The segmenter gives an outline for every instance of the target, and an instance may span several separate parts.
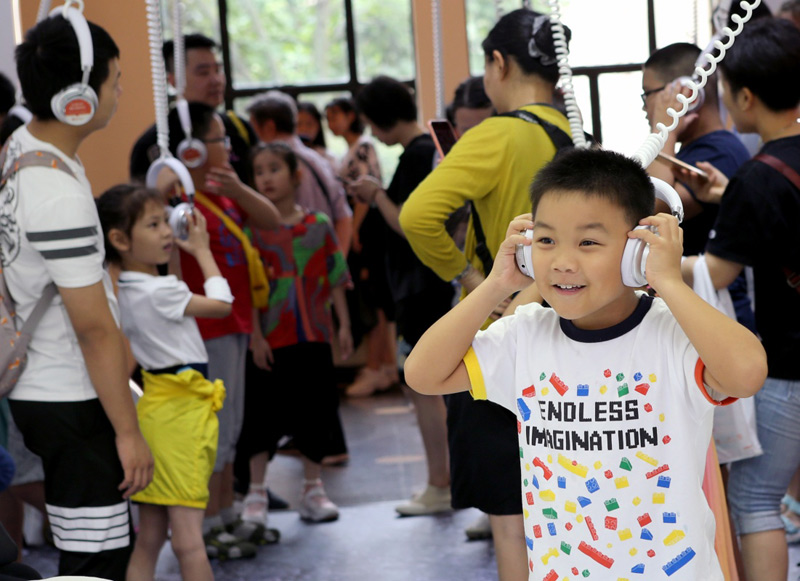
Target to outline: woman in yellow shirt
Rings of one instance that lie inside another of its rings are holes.
[[[555,156],[556,148],[549,135],[555,133],[570,135],[566,117],[551,105],[558,74],[549,17],[524,8],[503,15],[482,44],[485,54],[484,88],[499,115],[484,121],[463,135],[439,165],[412,194],[401,210],[400,223],[418,258],[444,280],[459,280],[465,295],[477,287],[505,235],[508,223],[517,215],[530,211],[529,185],[538,170]],[[476,507],[489,514],[501,581],[527,579],[528,571],[519,486],[521,480],[515,416],[492,403],[473,401],[469,394],[448,395],[448,433],[451,456],[452,503],[454,508]],[[473,205],[463,254],[445,231],[446,218],[468,201]],[[480,252],[475,224],[476,212],[485,235],[486,252]],[[516,117],[521,110],[528,119]]]

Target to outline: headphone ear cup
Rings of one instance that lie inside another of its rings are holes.
[[[65,88],[53,96],[51,100],[51,109],[57,120],[72,126],[81,126],[87,124],[94,116],[98,103],[98,99],[94,90],[87,85],[76,83]]]
[[[202,166],[207,161],[207,149],[204,143],[197,139],[192,138],[183,140],[178,144],[177,153],[178,157],[187,168],[194,169]]]
[[[646,285],[645,269],[647,257],[649,253],[649,247],[643,240],[637,239],[628,239],[626,243],[621,262],[621,271],[623,284],[629,287],[638,288]],[[652,229],[647,226],[638,226],[633,230],[644,229]]]
[[[532,245],[517,244],[515,250],[515,255],[518,268],[524,274],[535,280],[532,258]],[[525,230],[522,234],[532,241],[533,238],[533,230]]]
[[[188,237],[188,222],[192,211],[191,206],[187,203],[181,203],[174,207],[169,207],[169,215],[168,222],[172,230],[175,237],[182,240],[186,240]]]

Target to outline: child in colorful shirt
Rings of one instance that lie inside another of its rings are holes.
[[[259,146],[253,156],[255,188],[276,205],[282,217],[282,226],[272,230],[253,229],[253,242],[260,252],[267,270],[271,292],[268,308],[255,313],[246,380],[246,403],[243,429],[237,448],[237,457],[250,463],[250,488],[245,500],[243,519],[266,524],[267,508],[264,480],[268,460],[274,456],[279,440],[289,434],[303,457],[305,480],[299,513],[305,519],[316,523],[338,519],[338,509],[326,496],[320,479],[322,458],[330,453],[331,437],[338,421],[338,396],[333,379],[333,361],[330,343],[332,323],[330,308],[331,298],[339,321],[338,341],[342,357],[347,358],[353,349],[344,291],[350,277],[331,224],[323,213],[306,211],[296,203],[296,192],[299,181],[296,156],[288,146],[277,142]]]
[[[552,580],[581,575],[602,578],[660,578],[722,580],[722,573],[714,549],[714,520],[701,488],[715,405],[755,394],[766,376],[766,357],[755,335],[703,302],[680,278],[681,234],[676,218],[665,214],[653,215],[654,187],[639,164],[613,152],[578,150],[557,158],[537,175],[531,188],[533,212],[512,221],[488,279],[425,334],[405,363],[408,385],[427,394],[470,390],[474,398],[492,400],[517,413],[522,475],[522,501],[531,580]],[[530,283],[515,265],[516,244],[531,245],[538,289],[552,309],[527,304],[481,333],[479,326],[501,300]],[[650,245],[645,275],[661,298],[653,299],[622,284],[623,251],[629,239],[638,239]],[[519,233],[534,228],[532,240]],[[658,229],[633,229],[637,224]]]

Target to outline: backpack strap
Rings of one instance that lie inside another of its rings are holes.
[[[496,115],[496,117],[507,117],[516,118],[541,127],[545,132],[555,147],[557,152],[574,147],[572,139],[567,133],[552,123],[529,111],[520,109]],[[491,271],[493,264],[493,258],[486,241],[486,237],[477,211],[474,204],[471,200],[469,204],[471,209],[473,228],[476,238],[476,253],[483,265],[485,276]]]
[[[0,178],[0,190],[4,187],[8,181],[12,177],[20,170],[29,167],[50,167],[61,171],[77,179],[73,172],[69,167],[59,156],[47,151],[30,151],[22,154],[14,163]],[[8,144],[6,144],[0,154],[0,171],[4,165],[7,153]]]
[[[779,158],[768,154],[761,153],[754,157],[755,160],[765,164],[779,172],[796,188],[800,191],[800,174]],[[800,274],[783,265],[782,269],[789,287],[800,293]]]

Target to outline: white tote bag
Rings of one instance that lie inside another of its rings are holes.
[[[739,400],[727,406],[720,406],[715,409],[714,422],[712,433],[717,451],[719,462],[724,464],[760,455],[762,451],[757,435],[754,399],[750,397]],[[701,255],[694,266],[694,291],[707,302],[731,318],[736,318],[733,302],[727,289],[715,290],[712,283],[705,258]]]

